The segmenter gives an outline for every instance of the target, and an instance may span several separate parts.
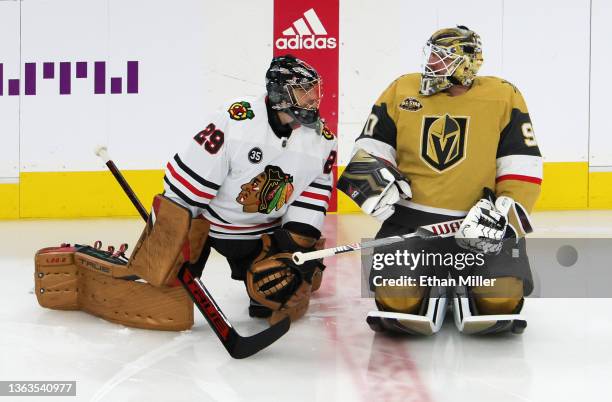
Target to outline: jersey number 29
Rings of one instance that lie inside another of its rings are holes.
[[[194,139],[198,144],[203,145],[204,149],[211,154],[216,154],[222,146],[224,142],[224,133],[220,130],[216,129],[215,125],[211,122],[206,128],[198,133],[194,138]]]

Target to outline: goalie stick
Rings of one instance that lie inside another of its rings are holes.
[[[179,271],[178,278],[181,283],[218,337],[231,357],[238,359],[246,358],[269,346],[285,334],[290,329],[290,318],[288,317],[271,326],[263,331],[250,336],[242,336],[238,334],[212,297],[210,293],[199,278],[193,276],[187,263]],[[148,213],[117,167],[108,155],[107,148],[102,146],[95,149],[96,155],[103,159],[106,165],[118,182],[141,216],[147,222],[149,217]]]
[[[360,250],[384,246],[404,241],[404,240],[417,237],[425,239],[441,238],[453,236],[458,231],[463,219],[458,219],[419,227],[414,232],[403,235],[398,235],[357,243],[303,253],[301,252],[295,252],[292,256],[293,261],[298,265],[301,265],[307,261],[328,257],[339,254]]]

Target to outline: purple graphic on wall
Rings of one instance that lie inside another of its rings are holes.
[[[56,64],[59,72],[59,95],[69,95],[72,91],[72,71],[74,71],[76,79],[88,79],[88,65],[93,65],[93,94],[107,94],[107,81],[110,85],[110,94],[117,94],[125,93],[136,94],[139,90],[139,61],[127,61],[127,73],[125,81],[122,77],[106,77],[106,61],[89,62],[83,61],[72,62],[62,61],[63,62],[24,63],[23,76],[23,83],[24,95],[37,95],[37,71],[42,71],[42,79],[49,80],[56,79]],[[7,79],[7,95],[12,96],[20,95],[21,78]],[[4,75],[4,64],[0,62],[0,96],[4,95],[5,82]],[[42,63],[42,69],[36,68]]]

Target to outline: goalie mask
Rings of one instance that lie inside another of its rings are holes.
[[[266,75],[266,88],[271,107],[276,110],[284,112],[290,115],[301,125],[319,130],[322,128],[319,112],[319,106],[322,95],[321,80],[315,69],[303,61],[292,56],[287,55],[273,58]]]
[[[421,81],[420,93],[424,95],[433,95],[454,85],[471,86],[476,74],[483,62],[481,40],[479,35],[464,26],[438,30],[428,40],[424,48],[424,56],[423,71]]]

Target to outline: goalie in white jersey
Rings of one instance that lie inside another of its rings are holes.
[[[160,206],[189,216],[187,227],[176,228],[178,220],[170,217],[170,227],[159,227],[168,235],[158,236],[161,240],[182,235],[189,237],[189,250],[182,249],[181,261],[190,260],[193,273],[200,276],[212,247],[228,259],[233,279],[244,280],[251,300],[250,316],[270,317],[272,324],[288,315],[294,320],[306,312],[311,291],[319,287],[324,266],[319,260],[306,267],[293,266],[290,256],[292,252],[313,250],[320,236],[333,185],[332,167],[336,159],[337,140],[320,119],[321,80],[317,72],[304,61],[288,55],[274,58],[266,74],[266,93],[257,98],[241,98],[231,101],[204,123],[204,129],[189,140],[186,149],[177,153],[166,165],[164,197],[158,196],[152,212],[159,216]],[[176,261],[162,282],[168,283],[173,280],[177,267]],[[146,240],[146,230],[137,248]],[[156,261],[142,261],[146,265]],[[160,249],[168,245],[159,244]]]

